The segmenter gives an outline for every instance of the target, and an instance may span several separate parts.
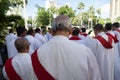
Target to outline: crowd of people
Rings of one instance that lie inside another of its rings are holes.
[[[41,30],[40,28],[36,28],[35,30],[31,28],[28,30],[24,28],[26,27],[17,27],[16,30],[17,35],[14,34],[12,29],[9,30],[9,34],[6,37],[6,42],[8,54],[8,58],[9,58],[4,65],[3,70],[3,75],[5,79],[10,80],[120,80],[120,30],[119,28],[120,26],[118,22],[111,23],[107,23],[103,26],[102,24],[96,24],[93,28],[93,29],[95,36],[89,36],[86,31],[86,28],[82,28],[80,29],[76,27],[73,27],[70,20],[67,16],[63,15],[59,15],[53,20],[52,27],[48,28],[48,32],[47,33],[43,35]]]

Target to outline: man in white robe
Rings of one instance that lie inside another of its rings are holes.
[[[113,25],[112,25],[112,30],[113,30],[113,32],[117,36],[117,39],[118,39],[118,43],[116,44],[118,48],[118,54],[116,54],[116,56],[115,56],[115,76],[114,76],[114,80],[119,80],[120,79],[120,65],[119,62],[120,62],[120,30],[119,30],[119,27],[120,26],[118,22],[113,23]],[[117,49],[117,48],[116,49]],[[117,50],[116,51],[117,51]]]
[[[112,38],[106,35],[103,31],[103,26],[102,24],[98,24],[93,28],[94,30],[94,32],[96,36],[94,39],[89,39],[88,43],[90,48],[91,48],[96,57],[98,63],[98,67],[99,66],[102,77],[102,80],[114,80],[114,51],[113,47],[112,49],[113,45],[112,46],[113,42]]]
[[[15,40],[17,36],[15,36],[12,29],[9,29],[9,33],[5,38],[7,48],[8,56],[10,56],[10,50],[9,50],[11,45],[9,44],[14,40]]]
[[[41,42],[37,40],[34,36],[35,34],[35,32],[32,28],[27,31],[27,35],[24,37],[27,38],[30,43],[30,46],[32,49],[34,51],[39,48],[42,44]],[[30,53],[31,54],[34,52]]]
[[[37,41],[41,41],[39,42],[43,44],[46,43],[47,40],[46,39],[42,34],[43,33],[41,33],[39,28],[36,28],[35,33],[36,31],[35,36],[35,38],[39,40]]]
[[[87,46],[87,43],[83,40],[80,38],[79,39],[79,35],[80,31],[79,28],[74,27],[74,29],[72,33],[72,35],[69,39],[76,42],[80,44],[85,44],[83,45]]]
[[[51,28],[48,28],[48,31],[45,35],[47,41],[49,41],[52,37],[51,31],[52,32]]]
[[[14,43],[16,39],[21,37],[25,37],[27,30],[26,31],[25,27],[22,27],[20,26],[16,28],[17,36],[17,38],[11,42],[10,43],[10,47],[9,48],[10,52],[8,56],[8,58],[14,57],[18,52],[17,51],[15,47]],[[30,47],[30,51],[33,52],[33,49],[32,51]]]
[[[50,74],[50,78],[52,79],[45,79],[48,77],[44,77],[44,78],[41,76],[43,78],[43,80],[101,80],[101,76],[99,70],[96,59],[91,50],[83,45],[76,43],[68,39],[69,35],[70,34],[72,29],[70,19],[66,16],[62,15],[58,15],[54,20],[52,25],[53,37],[50,41],[45,44],[38,49],[37,51],[32,54],[32,63],[35,65],[33,66],[38,66],[41,62],[41,64],[48,73],[46,74]],[[36,61],[36,57],[38,57],[38,64],[34,64],[37,60]],[[37,74],[39,73],[36,73],[37,77],[40,77],[40,75]],[[36,70],[36,68],[33,69]],[[40,71],[41,70],[37,71],[40,72]],[[44,74],[43,76],[45,76]],[[42,76],[42,73],[41,74]]]
[[[28,40],[25,38],[19,38],[15,40],[15,46],[18,52],[18,54],[14,57],[10,59],[7,60],[3,69],[3,75],[5,79],[10,80],[37,80],[37,79],[34,73],[31,61],[31,58],[29,54],[28,55],[29,49],[29,45],[30,45]]]

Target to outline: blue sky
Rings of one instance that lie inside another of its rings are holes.
[[[77,6],[79,2],[84,2],[85,6],[85,9],[83,10],[88,10],[89,6],[94,6],[94,8],[99,9],[100,8],[102,10],[101,17],[105,18],[109,17],[109,10],[110,4],[110,0],[62,0],[58,0],[58,5],[63,6],[61,5],[65,5],[68,1],[70,1],[70,6],[74,9],[72,10],[77,10]],[[42,7],[45,7],[45,0],[28,0],[28,3],[26,7],[26,12],[27,16],[32,16],[33,17],[37,15],[37,8],[34,6],[37,4]]]

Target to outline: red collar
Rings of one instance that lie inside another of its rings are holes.
[[[77,36],[72,36],[72,37],[68,39],[73,40],[80,40],[82,39]]]

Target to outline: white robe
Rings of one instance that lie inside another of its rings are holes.
[[[114,49],[112,48],[113,49],[108,49],[104,48],[102,44],[96,39],[89,39],[88,42],[89,46],[92,50],[96,57],[98,63],[98,67],[99,66],[102,77],[102,80],[114,80]],[[103,32],[102,32],[97,35],[98,37],[98,35],[103,37],[104,39],[108,41],[108,39],[107,35]]]
[[[42,34],[38,33],[36,33],[35,36],[36,40],[37,38],[39,42],[40,41],[42,44],[46,43],[47,40],[45,38]]]
[[[49,41],[52,37],[52,36],[48,31],[45,36],[47,41]]]
[[[49,42],[41,46],[37,51],[38,58],[45,69],[57,80],[101,80],[101,76],[99,70],[96,59],[95,58],[95,57],[90,49],[85,46],[74,42],[68,39],[67,37],[59,35],[60,36],[55,36],[51,39],[50,40]]]
[[[22,80],[37,80],[36,75],[34,73],[31,61],[31,58],[29,54],[27,53],[20,53],[16,55],[12,60],[12,65],[17,74],[19,75]],[[8,80],[10,79],[8,77],[5,70],[5,66],[3,69],[3,76]],[[13,76],[14,78],[14,75]]]
[[[116,50],[115,55],[115,73],[114,80],[120,80],[120,66],[119,61],[120,63],[120,33],[116,31],[112,31],[115,33],[113,34],[116,34],[119,41],[119,42],[115,44],[115,50],[116,48],[115,52]]]
[[[15,46],[15,44],[14,44],[16,39],[21,37],[18,37],[10,43],[10,48],[9,46],[10,52],[8,56],[8,58],[14,57],[14,56],[18,54],[18,52]],[[30,45],[29,54],[32,54],[34,51],[32,47]]]
[[[30,35],[26,35],[25,38],[27,38],[30,43],[30,45],[33,50],[34,51],[39,48],[42,44],[41,42],[40,42],[34,37]]]
[[[6,39],[6,44],[7,48],[8,56],[10,56],[10,47],[11,47],[10,43],[18,37],[12,33],[10,33],[6,36],[5,41]]]

